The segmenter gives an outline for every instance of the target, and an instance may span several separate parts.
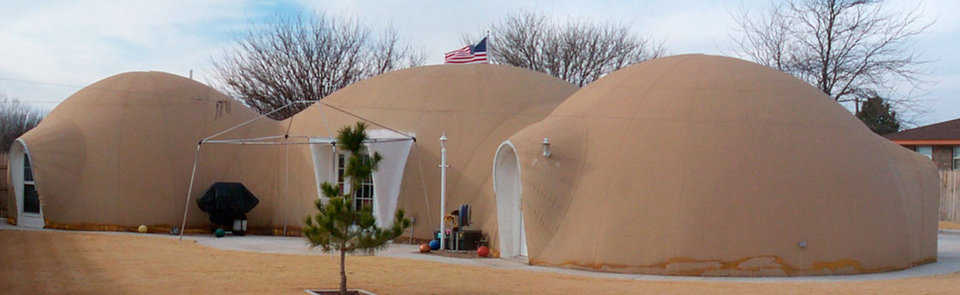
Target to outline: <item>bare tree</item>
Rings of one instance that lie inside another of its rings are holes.
[[[4,95],[0,93],[0,153],[4,153],[8,152],[13,142],[19,137],[31,129],[37,126],[47,113],[41,110],[22,103],[18,100],[8,98]]]
[[[662,44],[637,36],[631,32],[628,26],[617,24],[601,24],[585,21],[557,22],[541,14],[530,12],[521,12],[507,17],[489,27],[491,34],[488,50],[492,62],[526,68],[546,73],[581,87],[611,72],[634,63],[661,56],[665,53]]]
[[[373,37],[372,30],[355,19],[346,19],[317,15],[278,16],[276,23],[255,25],[238,41],[235,48],[227,51],[213,60],[215,78],[235,97],[263,114],[298,100],[318,100],[357,81],[393,70],[423,64],[423,55],[401,42],[395,29],[388,29]],[[284,119],[302,110],[307,105],[294,105],[270,116],[275,119]]]
[[[735,17],[741,31],[733,37],[740,55],[757,62],[780,70],[806,81],[840,103],[852,103],[854,110],[859,111],[861,102],[882,92],[888,97],[905,97],[892,94],[904,85],[914,91],[921,86],[923,72],[919,67],[925,63],[914,49],[913,39],[932,24],[921,22],[919,9],[889,13],[882,0],[789,0],[781,2],[773,2],[770,9],[764,14],[753,16],[744,11]],[[906,94],[905,98],[889,100],[898,105],[907,106],[913,98]]]

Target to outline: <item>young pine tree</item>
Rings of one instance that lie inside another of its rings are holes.
[[[344,174],[345,179],[350,183],[350,193],[341,192],[338,186],[325,182],[320,186],[327,201],[318,199],[315,203],[318,213],[313,216],[307,216],[303,232],[312,247],[320,247],[326,252],[338,251],[340,255],[340,294],[346,294],[345,254],[360,251],[371,253],[386,246],[387,242],[401,235],[410,225],[410,220],[406,218],[402,209],[397,211],[392,226],[386,229],[378,228],[371,208],[367,206],[358,208],[354,204],[354,198],[360,186],[360,181],[372,175],[382,158],[378,153],[369,154],[364,143],[367,138],[365,123],[359,122],[353,127],[347,126],[339,130],[337,141],[338,148],[349,152]]]

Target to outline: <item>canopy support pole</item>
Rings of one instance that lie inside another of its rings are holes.
[[[281,107],[260,115],[254,118],[234,126],[226,129],[204,138],[203,141],[207,140],[212,139],[221,135],[229,132],[238,128],[245,126],[263,118],[273,114],[279,111],[287,108],[294,104],[319,102],[316,100],[300,100],[291,102]]]
[[[421,184],[422,191],[424,196],[424,205],[426,209],[425,213],[431,211],[430,207],[429,194],[425,182],[424,175],[422,169],[422,158],[417,154],[416,154],[419,177]],[[413,154],[415,154],[417,150],[416,148],[411,148]],[[413,239],[414,231],[411,234],[411,240]],[[416,143],[414,141],[414,146]]]
[[[190,205],[190,199],[195,179],[200,154],[199,154],[203,140],[197,144],[195,152],[193,165],[187,194],[186,195],[185,207],[180,229],[179,238],[182,241],[183,236],[186,230],[186,222]]]
[[[367,118],[360,116],[348,111],[333,105],[328,104],[322,101],[318,101],[319,104],[325,105],[333,109],[350,116],[361,120],[366,121],[374,125],[396,133],[403,136],[416,140],[415,137],[409,135],[393,128],[389,127]]]

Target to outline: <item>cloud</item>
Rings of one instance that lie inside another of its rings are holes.
[[[228,41],[229,32],[252,15],[241,2],[160,1],[152,2],[126,1],[109,2],[99,1],[59,1],[36,5],[17,3],[0,10],[0,18],[6,20],[0,30],[0,77],[20,80],[6,90],[11,96],[29,99],[38,95],[20,91],[23,80],[85,85],[107,76],[126,71],[139,70],[162,70],[185,74],[190,68],[205,68],[210,54]]]
[[[634,32],[642,36],[665,42],[670,52],[720,53],[717,39],[725,41],[732,22],[728,20],[728,10],[733,8],[730,3],[722,1],[705,1],[695,5],[681,1],[545,1],[539,0],[513,1],[496,0],[477,2],[438,2],[428,3],[417,1],[299,1],[301,6],[335,15],[349,17],[361,17],[365,22],[378,26],[393,24],[405,36],[414,40],[427,51],[428,63],[442,63],[442,52],[462,47],[461,34],[482,35],[487,24],[496,22],[505,16],[520,11],[532,11],[544,13],[561,21],[572,20],[583,20],[618,23],[631,27]]]
[[[392,25],[403,39],[419,47],[426,55],[428,63],[441,63],[443,52],[462,47],[461,34],[481,35],[485,26],[513,13],[523,10],[541,12],[561,20],[588,20],[619,23],[630,26],[637,34],[663,41],[670,54],[693,53],[723,54],[731,49],[728,35],[736,27],[729,15],[742,8],[758,10],[768,7],[768,0],[636,1],[599,1],[492,0],[476,2],[336,0],[302,1],[62,1],[4,1],[0,7],[0,93],[29,100],[46,101],[62,99],[78,89],[74,87],[26,82],[31,81],[82,86],[121,72],[137,70],[160,70],[185,75],[193,68],[198,81],[209,80],[210,57],[231,46],[234,35],[249,24],[279,13],[316,10],[343,17],[358,18],[377,29]],[[954,37],[960,29],[960,18],[951,17],[950,12],[960,10],[960,2],[953,0],[926,0],[921,7],[925,19],[937,19],[927,34],[921,36],[919,46],[935,64],[931,65],[931,80],[938,83],[930,91],[930,105],[939,108],[960,109],[960,104],[945,89],[956,89],[954,76],[960,74],[960,59],[952,53],[960,44]],[[916,7],[915,1],[893,0],[889,3],[893,10]],[[930,120],[939,120],[960,114],[936,111]]]

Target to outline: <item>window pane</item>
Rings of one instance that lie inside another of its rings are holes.
[[[372,180],[372,177],[367,177],[359,182],[359,187],[349,189],[357,191],[345,192],[346,193],[356,193],[353,196],[354,201],[353,205],[355,210],[359,210],[366,207],[372,209],[374,198],[374,188]],[[345,171],[346,159],[345,154],[338,154],[337,161],[337,182],[342,192],[344,192],[345,186]]]
[[[31,167],[29,157],[25,156],[24,157],[24,181],[34,181]]]
[[[374,197],[374,190],[371,176],[361,180],[360,186],[355,199],[355,208],[359,209],[366,208],[372,209]]]
[[[932,159],[932,146],[918,146],[917,151],[919,153],[931,159]]]
[[[34,185],[29,185],[24,185],[24,191],[23,195],[24,199],[23,206],[23,212],[40,214],[38,193],[37,192]]]
[[[952,155],[953,153],[953,158],[952,165],[951,169],[956,169],[960,168],[960,146],[955,146],[954,145]]]

